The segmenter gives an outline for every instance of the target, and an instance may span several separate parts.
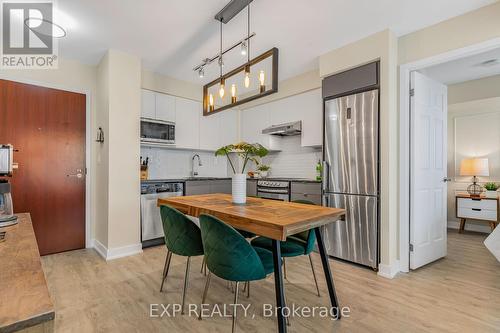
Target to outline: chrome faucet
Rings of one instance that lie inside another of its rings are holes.
[[[196,171],[195,170],[195,166],[194,161],[197,156],[198,160],[198,167],[200,167],[202,166],[202,162],[200,156],[198,154],[194,154],[192,158],[192,175],[193,177],[198,176],[198,172]]]

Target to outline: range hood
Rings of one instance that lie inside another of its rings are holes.
[[[266,134],[280,136],[289,136],[300,135],[301,133],[301,121],[295,121],[297,122],[293,122],[276,125],[273,125],[262,130],[262,134]]]

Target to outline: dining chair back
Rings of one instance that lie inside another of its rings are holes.
[[[239,232],[229,225],[214,217],[209,215],[201,215],[200,220],[201,234],[205,255],[205,261],[210,272],[223,279],[230,281],[250,281],[262,279],[266,277],[266,272],[262,262],[256,251]]]

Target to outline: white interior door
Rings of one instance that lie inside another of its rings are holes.
[[[413,93],[411,100],[411,127],[410,140],[411,150],[410,173],[410,268],[415,269],[446,256],[447,250],[447,214],[446,210],[447,190],[446,178],[447,166],[447,87],[417,72],[411,72],[411,86]]]

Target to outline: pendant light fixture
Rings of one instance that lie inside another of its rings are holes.
[[[247,64],[245,67],[245,71],[244,84],[245,88],[249,88],[250,86],[250,37],[249,39],[250,33],[250,1],[247,6],[247,44],[248,42],[247,49],[247,53],[246,51],[247,57]]]
[[[225,94],[225,81],[223,77],[223,52],[222,48],[223,40],[223,22],[221,18],[220,25],[220,54],[219,58],[220,76],[220,84],[219,95],[222,100]]]

